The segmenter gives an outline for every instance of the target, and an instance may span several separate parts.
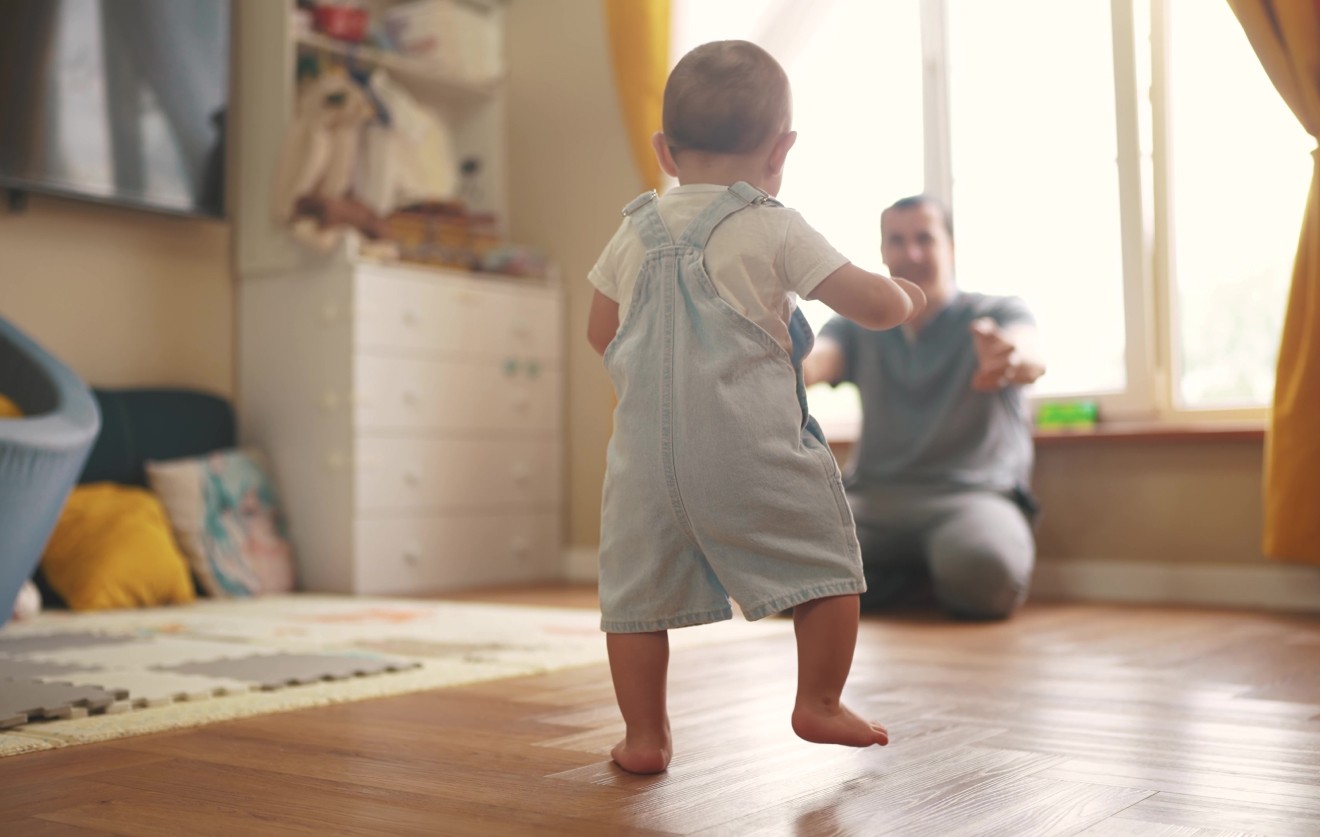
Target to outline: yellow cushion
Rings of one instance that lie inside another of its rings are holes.
[[[4,395],[0,394],[0,419],[7,418],[18,418],[23,416],[23,413],[15,403]]]
[[[107,482],[78,486],[71,493],[43,555],[41,566],[47,581],[72,610],[96,610],[184,603],[194,600],[195,594],[187,562],[174,541],[166,515],[157,497],[146,489]]]

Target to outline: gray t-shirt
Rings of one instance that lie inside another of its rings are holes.
[[[838,316],[824,326],[822,336],[840,344],[846,361],[842,379],[858,385],[863,409],[862,434],[846,473],[849,489],[876,486],[970,487],[1022,493],[1027,504],[1033,449],[1029,412],[1022,388],[1012,385],[990,393],[973,391],[970,385],[977,363],[970,323],[981,317],[992,317],[999,325],[1034,324],[1034,318],[1021,299],[961,292],[920,331],[912,343],[900,328],[874,332]]]

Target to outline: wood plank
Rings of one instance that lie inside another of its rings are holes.
[[[85,828],[65,823],[59,823],[33,817],[14,821],[8,827],[12,828],[11,834],[23,837],[88,837],[112,835],[115,833],[99,828]]]
[[[7,794],[32,785],[47,785],[60,780],[78,778],[90,778],[101,772],[118,770],[159,760],[161,756],[117,748],[113,742],[81,746],[75,750],[65,749],[44,750],[0,760],[0,811]],[[15,768],[17,758],[21,758],[22,770]],[[69,757],[76,752],[77,758]]]
[[[610,833],[590,817],[594,811],[580,808],[569,814],[551,812],[544,807],[520,808],[497,794],[478,802],[456,799],[447,793],[447,784],[440,780],[426,790],[398,790],[386,783],[361,780],[353,763],[343,765],[342,779],[310,778],[277,771],[182,760],[157,763],[117,777],[116,782],[127,789],[156,791],[204,810],[220,810],[240,800],[246,815],[264,822],[295,824],[323,834],[404,835],[484,835],[496,825],[507,831],[572,837],[576,835]],[[662,835],[653,829],[631,828],[627,833],[639,835]],[[276,798],[262,791],[274,783],[285,791]],[[434,766],[437,776],[446,769],[440,765]]]
[[[1240,832],[1267,835],[1271,837],[1312,837],[1320,833],[1320,817],[1312,810],[1303,810],[1295,807],[1235,799],[1217,799],[1204,796],[1161,792],[1122,813],[1119,818],[1164,824],[1210,829],[1227,829]]]
[[[73,807],[86,805],[92,806],[110,803],[118,799],[135,798],[135,794],[128,794],[113,785],[78,777],[73,777],[17,786],[0,786],[0,824],[23,818],[37,818]],[[18,831],[10,832],[8,826],[0,827],[0,833],[22,834]]]
[[[1106,761],[1074,759],[1041,771],[1040,777],[1069,781],[1133,788],[1142,788],[1214,801],[1218,804],[1241,803],[1275,807],[1282,810],[1301,812],[1320,820],[1320,781],[1303,783],[1257,778],[1240,774],[1218,773],[1179,767],[1172,768],[1133,761]]]
[[[1172,825],[1118,817],[1112,817],[1076,834],[1076,837],[1261,837],[1250,832],[1204,829],[1180,825]]]

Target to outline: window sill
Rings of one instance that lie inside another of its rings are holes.
[[[1157,444],[1200,443],[1204,442],[1255,443],[1264,441],[1267,426],[1265,422],[1199,422],[1160,422],[1115,421],[1098,424],[1094,428],[1066,430],[1034,430],[1033,437],[1038,448],[1120,443]],[[859,427],[854,423],[841,422],[830,427],[824,427],[831,448],[839,455],[847,455],[857,440]]]
[[[1195,423],[1122,421],[1124,422],[1102,422],[1092,428],[1048,430],[1035,430],[1033,436],[1038,447],[1052,447],[1074,445],[1120,443],[1124,442],[1145,443],[1263,442],[1267,425],[1263,422],[1237,422]]]

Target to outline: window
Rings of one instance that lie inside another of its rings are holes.
[[[1038,394],[1119,392],[1126,388],[1124,296],[1112,27],[1107,2],[1038,0],[986,3],[975,0],[947,0],[949,116],[953,207],[956,224],[956,277],[962,289],[1024,297],[1036,316],[1050,372],[1036,385]]]
[[[1166,0],[1169,13],[1166,64],[1169,230],[1173,356],[1174,405],[1186,409],[1227,409],[1265,405],[1272,397],[1278,343],[1312,165],[1309,155],[1314,143],[1274,89],[1227,4],[1180,0]]]
[[[781,196],[858,264],[879,269],[879,210],[898,197],[927,190],[948,200],[956,218],[958,282],[963,289],[1022,296],[1037,315],[1050,369],[1035,389],[1036,398],[1091,396],[1109,417],[1147,417],[1265,410],[1269,402],[1288,282],[1309,181],[1311,140],[1271,85],[1227,4],[1187,0],[892,0],[828,0],[807,4],[785,0],[674,0],[673,59],[702,41],[734,37],[754,40],[780,59],[793,82],[798,143],[790,159]],[[809,395],[821,422],[839,427],[857,416],[856,394],[817,387]],[[831,313],[820,304],[803,304],[817,330]]]
[[[792,0],[680,0],[673,3],[672,64],[694,46],[716,39],[746,39],[762,45],[782,63],[793,87],[794,126],[799,136],[787,164],[780,198],[824,234],[837,249],[860,266],[881,272],[879,210],[898,197],[922,192],[924,166],[922,60],[920,10],[916,3],[880,3],[839,0],[806,4]],[[819,384],[810,391],[811,410],[831,436],[856,435],[860,407],[855,387],[834,388]],[[817,333],[834,313],[822,303],[804,300],[800,307]]]

